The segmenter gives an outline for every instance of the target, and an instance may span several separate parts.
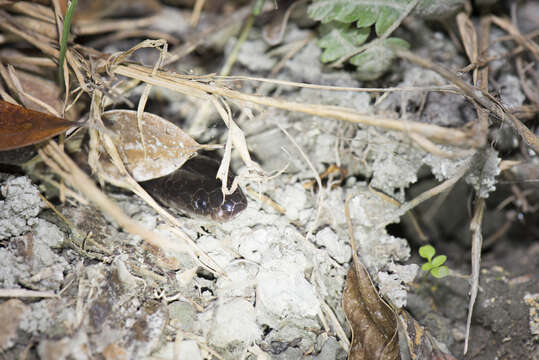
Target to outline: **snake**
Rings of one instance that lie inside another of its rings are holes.
[[[210,218],[215,221],[220,222],[231,220],[247,207],[247,200],[239,186],[233,193],[223,197],[221,182],[216,176],[220,163],[219,161],[204,155],[199,154],[185,162],[179,169],[168,175],[138,183],[153,197],[164,206],[198,217]],[[229,173],[227,186],[231,185],[234,176]]]
[[[186,162],[181,167],[170,174],[150,180],[139,182],[152,197],[163,205],[170,208],[196,217],[209,218],[217,222],[224,222],[232,219],[247,207],[247,200],[239,186],[233,193],[223,197],[221,181],[215,178],[221,162],[205,155],[198,154]],[[0,151],[0,164],[20,165],[36,154],[34,146],[29,146],[23,148],[5,151]],[[87,174],[92,173],[87,163],[87,154],[82,154],[81,158],[75,160],[78,164]],[[234,176],[229,173],[227,186],[231,185]]]

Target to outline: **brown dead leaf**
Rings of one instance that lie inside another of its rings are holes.
[[[41,35],[48,38],[52,41],[57,40],[57,30],[54,23],[49,22],[44,20],[38,19],[28,16],[13,16],[14,21],[30,31]]]
[[[420,325],[410,314],[405,311],[402,311],[399,317],[407,342],[410,354],[413,360],[457,360],[452,355],[441,350],[432,337],[429,331]]]
[[[352,342],[348,360],[400,360],[400,351],[398,339],[396,315],[389,305],[380,298],[365,269],[358,264],[349,270],[343,295],[343,305],[346,316],[352,328]]]
[[[0,332],[0,352],[3,352],[11,347],[17,339],[17,332],[19,325],[25,314],[29,311],[29,307],[24,304],[23,302],[18,299],[11,299],[0,303],[0,317],[2,320],[2,324]]]
[[[142,130],[145,148],[144,149],[139,131],[136,111],[128,110],[114,110],[103,113],[103,120],[108,129],[112,131],[115,136],[115,144],[126,167],[136,181],[144,181],[167,175],[181,167],[183,163],[193,156],[200,147],[198,143],[176,125],[156,115],[149,113],[144,113],[142,117]]]
[[[51,115],[41,112],[24,108],[24,107],[0,100],[0,151],[10,150],[38,143],[42,141],[62,133],[76,124],[76,123]]]
[[[17,71],[16,76],[20,83],[22,90],[27,94],[35,98],[40,100],[44,103],[55,109],[58,114],[62,114],[63,102],[61,99],[61,91],[56,82],[44,78],[33,74],[22,71]],[[21,102],[26,108],[38,111],[47,112],[47,109],[37,103],[30,100],[26,96],[21,96]]]
[[[103,357],[107,360],[126,360],[128,357],[127,351],[122,347],[119,345],[112,343],[111,343],[104,348],[102,353]]]
[[[118,18],[124,16],[145,16],[161,11],[161,6],[158,0],[153,0],[79,0],[74,16],[74,22],[85,21],[96,21],[104,17],[113,16]]]

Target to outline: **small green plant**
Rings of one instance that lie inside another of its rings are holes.
[[[428,261],[421,266],[422,270],[429,272],[436,278],[442,278],[449,275],[449,269],[447,266],[443,265],[447,258],[445,255],[439,255],[434,257],[436,251],[434,247],[430,245],[426,245],[419,248],[419,255]]]
[[[409,44],[404,40],[397,37],[389,37],[407,15],[411,14],[420,18],[442,19],[450,16],[460,9],[464,4],[465,0],[313,0],[308,9],[308,15],[313,19],[321,22],[318,45],[322,48],[321,62],[326,63],[334,62],[341,64],[346,61],[355,66],[356,70],[356,77],[361,80],[374,80],[383,75],[390,67],[395,57],[395,49],[409,49]]]
[[[64,21],[62,35],[60,43],[59,64],[58,77],[59,85],[64,89],[64,62],[66,54],[68,41],[72,19],[78,0],[72,0],[68,5]]]

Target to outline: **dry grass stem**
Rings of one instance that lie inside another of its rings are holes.
[[[114,73],[136,79],[172,90],[190,96],[195,96],[201,98],[206,98],[208,93],[218,95],[243,102],[251,103],[273,107],[290,111],[302,112],[307,114],[371,126],[379,127],[388,130],[393,130],[405,133],[417,133],[435,142],[464,147],[479,147],[483,143],[469,131],[445,128],[440,126],[411,121],[406,121],[368,115],[363,115],[351,108],[314,104],[299,103],[268,97],[246,94],[223,87],[187,80],[170,73],[159,72],[155,77],[150,76],[151,70],[145,67],[137,65],[119,65],[110,69]]]
[[[290,59],[291,59],[302,49],[315,37],[315,33],[311,32],[310,34],[303,39],[295,41],[287,46],[288,50],[281,59],[272,69],[269,76],[273,76],[279,73],[285,66]],[[269,54],[267,55],[271,57],[273,55]],[[293,4],[297,4],[297,2]]]
[[[26,41],[33,45],[47,55],[57,58],[59,57],[59,51],[50,46],[47,41],[39,40],[16,27],[12,22],[10,17],[4,11],[0,10],[0,27],[10,33],[12,33],[22,38]]]
[[[5,101],[9,102],[13,104],[17,104],[18,106],[18,103],[10,94],[5,91],[4,87],[0,84],[0,97]],[[3,68],[3,65],[1,61],[0,62],[0,72]]]
[[[58,297],[55,293],[51,291],[37,291],[25,289],[15,288],[11,289],[7,288],[5,289],[0,289],[0,298],[21,298],[32,297],[47,298]]]
[[[470,224],[470,229],[472,232],[472,250],[471,254],[472,258],[472,273],[471,279],[472,283],[470,291],[470,298],[468,308],[468,313],[466,326],[466,330],[464,350],[464,354],[467,354],[470,333],[471,319],[473,311],[473,307],[476,299],[479,287],[480,264],[482,243],[483,242],[482,231],[482,224],[485,207],[485,202],[483,198],[478,198],[475,208],[473,218]]]
[[[225,194],[230,194],[234,192],[238,185],[239,180],[236,176],[230,188],[227,188],[228,171],[231,159],[231,155],[232,145],[236,148],[243,161],[250,171],[260,174],[263,173],[262,168],[255,162],[251,158],[248,149],[244,133],[232,118],[232,113],[230,108],[225,101],[214,96],[210,96],[211,101],[214,106],[229,130],[222,160],[217,173],[217,178],[221,180],[223,192]]]
[[[335,333],[339,338],[339,343],[344,350],[348,353],[350,346],[350,341],[347,336],[345,331],[334,312],[331,308],[325,301],[321,301],[321,311],[330,317]]]
[[[77,193],[70,189],[65,187],[63,184],[42,175],[36,173],[36,175],[40,180],[50,184],[51,185],[55,187],[60,191],[61,188],[64,187],[64,193],[70,197],[74,199],[81,204],[86,205],[88,205],[88,201]]]
[[[464,46],[465,51],[471,64],[475,64],[479,63],[479,54],[477,34],[476,33],[475,28],[469,17],[469,14],[462,12],[457,15],[456,18],[462,42]],[[477,85],[477,67],[475,67],[473,74],[473,83]]]
[[[357,253],[357,246],[355,240],[354,231],[352,223],[352,220],[350,216],[349,203],[351,199],[356,195],[353,194],[349,194],[345,201],[345,209],[344,207],[346,221],[349,234],[349,238],[350,244],[352,251],[352,256],[354,264],[359,264],[359,261]]]
[[[22,67],[26,65],[31,65],[40,67],[55,68],[57,67],[57,64],[49,58],[39,57],[24,56],[10,55],[0,55],[0,61],[6,62],[11,64],[16,67]]]
[[[408,136],[413,140],[415,145],[420,148],[426,151],[439,157],[445,158],[454,159],[462,158],[471,156],[475,151],[474,149],[461,150],[457,148],[450,151],[447,151],[437,146],[434,143],[423,136],[416,133],[409,133]]]
[[[214,25],[203,31],[197,33],[188,40],[185,44],[170,52],[164,63],[164,65],[172,64],[195,50],[200,44],[206,42],[222,29],[237,24],[242,23],[247,16],[251,13],[252,7],[250,6],[246,6],[236,11],[230,16],[224,17]],[[266,10],[270,8],[267,2],[264,7]]]
[[[142,117],[152,86],[151,84],[146,84],[140,97],[139,102],[137,108],[137,115],[138,127],[142,145],[145,157],[147,156],[147,151],[145,142],[143,134],[142,123]],[[152,72],[152,76],[154,76],[161,65],[168,48],[167,43],[163,40],[151,44],[157,48],[162,47],[158,61],[154,65]],[[133,48],[132,51],[136,51]]]
[[[283,215],[286,214],[286,210],[272,199],[269,197],[265,195],[258,192],[248,185],[245,189],[249,195],[258,201],[263,204],[266,204],[273,208],[274,210]]]
[[[12,2],[10,9],[15,12],[28,15],[41,20],[47,21],[54,24],[54,14],[52,10],[49,6],[45,6],[32,2],[20,1]]]
[[[509,20],[495,16],[490,16],[488,19],[495,24],[506,31],[514,37],[515,41],[532,53],[535,59],[539,59],[539,45],[531,40],[529,37],[523,36],[520,32]]]
[[[196,0],[195,4],[194,5],[192,14],[191,19],[191,26],[195,26],[198,24],[202,10],[206,1],[207,0]]]
[[[283,128],[279,123],[278,125],[279,129],[283,132],[290,141],[299,152],[302,157],[305,161],[313,173],[313,175],[318,185],[317,208],[317,212],[316,221],[314,221],[312,226],[315,228],[321,213],[322,206],[322,202],[325,197],[325,189],[323,188],[321,178],[312,162],[299,145],[294,139],[288,132],[287,130]]]
[[[401,216],[405,214],[423,202],[435,196],[448,190],[460,179],[467,173],[469,169],[472,164],[471,158],[467,160],[462,164],[460,168],[453,177],[446,180],[440,184],[422,193],[413,199],[403,204],[398,210],[398,211]],[[378,225],[377,228],[382,228],[390,224],[389,222],[385,222]]]
[[[348,87],[303,83],[278,79],[254,77],[248,76],[239,76],[235,75],[229,76],[223,76],[215,75],[210,79],[217,79],[223,81],[233,81],[242,80],[269,83],[286,86],[291,86],[301,88],[308,88],[320,90],[338,91],[347,92],[377,92],[381,93],[400,92],[425,92],[430,91],[447,92],[460,94],[459,88],[454,85],[426,86],[407,86],[399,87],[377,88]]]
[[[92,35],[105,33],[125,30],[126,31],[133,31],[133,29],[137,29],[149,26],[159,21],[160,19],[160,15],[154,15],[149,17],[131,20],[123,20],[119,19],[111,20],[87,21],[78,22],[72,26],[73,33],[80,35]]]
[[[467,97],[473,100],[498,118],[503,121],[508,121],[522,138],[534,151],[539,152],[539,139],[525,126],[515,116],[510,113],[497,101],[491,96],[480,89],[469,84],[457,77],[455,73],[439,65],[435,64],[424,58],[418,56],[408,51],[400,50],[395,51],[399,57],[406,59],[425,68],[436,72],[440,75],[460,88]],[[479,137],[475,139],[480,142],[474,146],[480,147],[485,144],[486,138]]]

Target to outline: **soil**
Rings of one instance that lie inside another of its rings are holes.
[[[357,246],[358,254],[383,296],[396,307],[404,307],[436,340],[436,346],[450,358],[482,360],[503,359],[539,359],[539,158],[510,126],[491,115],[484,146],[477,149],[437,144],[438,153],[406,132],[359,124],[282,108],[284,102],[343,108],[354,114],[440,126],[448,131],[472,128],[478,121],[473,102],[455,90],[381,92],[334,91],[230,78],[224,86],[219,79],[194,78],[188,80],[268,99],[282,99],[280,106],[267,106],[222,96],[244,136],[250,154],[264,172],[257,172],[241,157],[236,136],[231,162],[249,202],[246,209],[229,222],[217,222],[168,209],[181,224],[177,227],[132,193],[107,184],[100,189],[131,219],[163,240],[158,247],[142,235],[123,229],[115,217],[92,199],[76,200],[42,179],[61,179],[42,163],[29,171],[11,159],[0,165],[0,290],[4,291],[0,303],[0,359],[305,359],[320,360],[347,359],[351,336],[342,305],[342,293],[352,258],[349,223]],[[118,5],[109,7],[116,20],[157,12],[140,37],[122,32],[79,35],[74,42],[95,48],[96,53],[81,51],[96,70],[101,54],[122,52],[157,34],[169,39],[171,53],[191,41],[195,49],[165,69],[182,76],[219,73],[237,40],[238,26],[245,23],[250,8],[240,8],[241,2],[209,1],[195,33],[190,25],[194,1],[148,1],[149,7],[134,14]],[[237,54],[232,74],[332,86],[381,88],[398,87],[436,87],[450,85],[441,75],[396,57],[378,79],[358,80],[351,63],[340,69],[321,64],[316,21],[292,14],[282,43],[299,47],[281,65],[276,55],[289,51],[265,40],[264,18],[259,18]],[[171,121],[202,143],[227,143],[231,132],[207,97],[211,88],[178,91],[153,85],[145,110]],[[469,64],[453,21],[420,20],[412,16],[393,35],[409,40],[413,53],[451,70],[459,79],[471,84],[474,74],[463,70]],[[516,55],[490,62],[489,93],[516,115],[532,108],[521,119],[532,134],[538,134],[537,99],[530,95],[531,77],[539,72],[537,59],[527,49],[517,58],[528,65],[524,78],[517,70]],[[473,2],[472,25],[489,14],[518,19],[522,35],[539,29],[539,6],[533,0],[517,2]],[[463,355],[469,306],[472,234],[469,227],[479,195],[487,202],[481,229],[483,238],[479,290],[473,309],[468,352]],[[137,108],[145,83],[118,97],[107,87],[127,78],[103,72],[87,78],[92,92],[99,88],[115,109]],[[446,256],[451,275],[439,280],[419,269],[424,260],[417,255],[419,247],[427,243]],[[403,215],[398,206],[453,177],[467,164],[471,166],[455,185]],[[15,38],[0,26],[0,58],[4,63],[15,50],[24,55],[30,45]],[[495,41],[508,34],[493,26],[489,56],[508,53],[518,45],[511,40]],[[129,61],[152,67],[160,53],[151,47],[136,51]],[[90,96],[84,95],[70,113],[76,120],[89,116]],[[40,71],[48,79],[47,91],[32,89],[29,94],[52,93],[56,72]],[[447,157],[439,153],[457,154],[470,149],[470,155]],[[11,7],[0,18],[16,19]],[[333,164],[337,171],[316,181]],[[508,160],[520,162],[504,170]],[[402,359],[411,356],[403,345]],[[16,73],[29,70],[15,65]]]

